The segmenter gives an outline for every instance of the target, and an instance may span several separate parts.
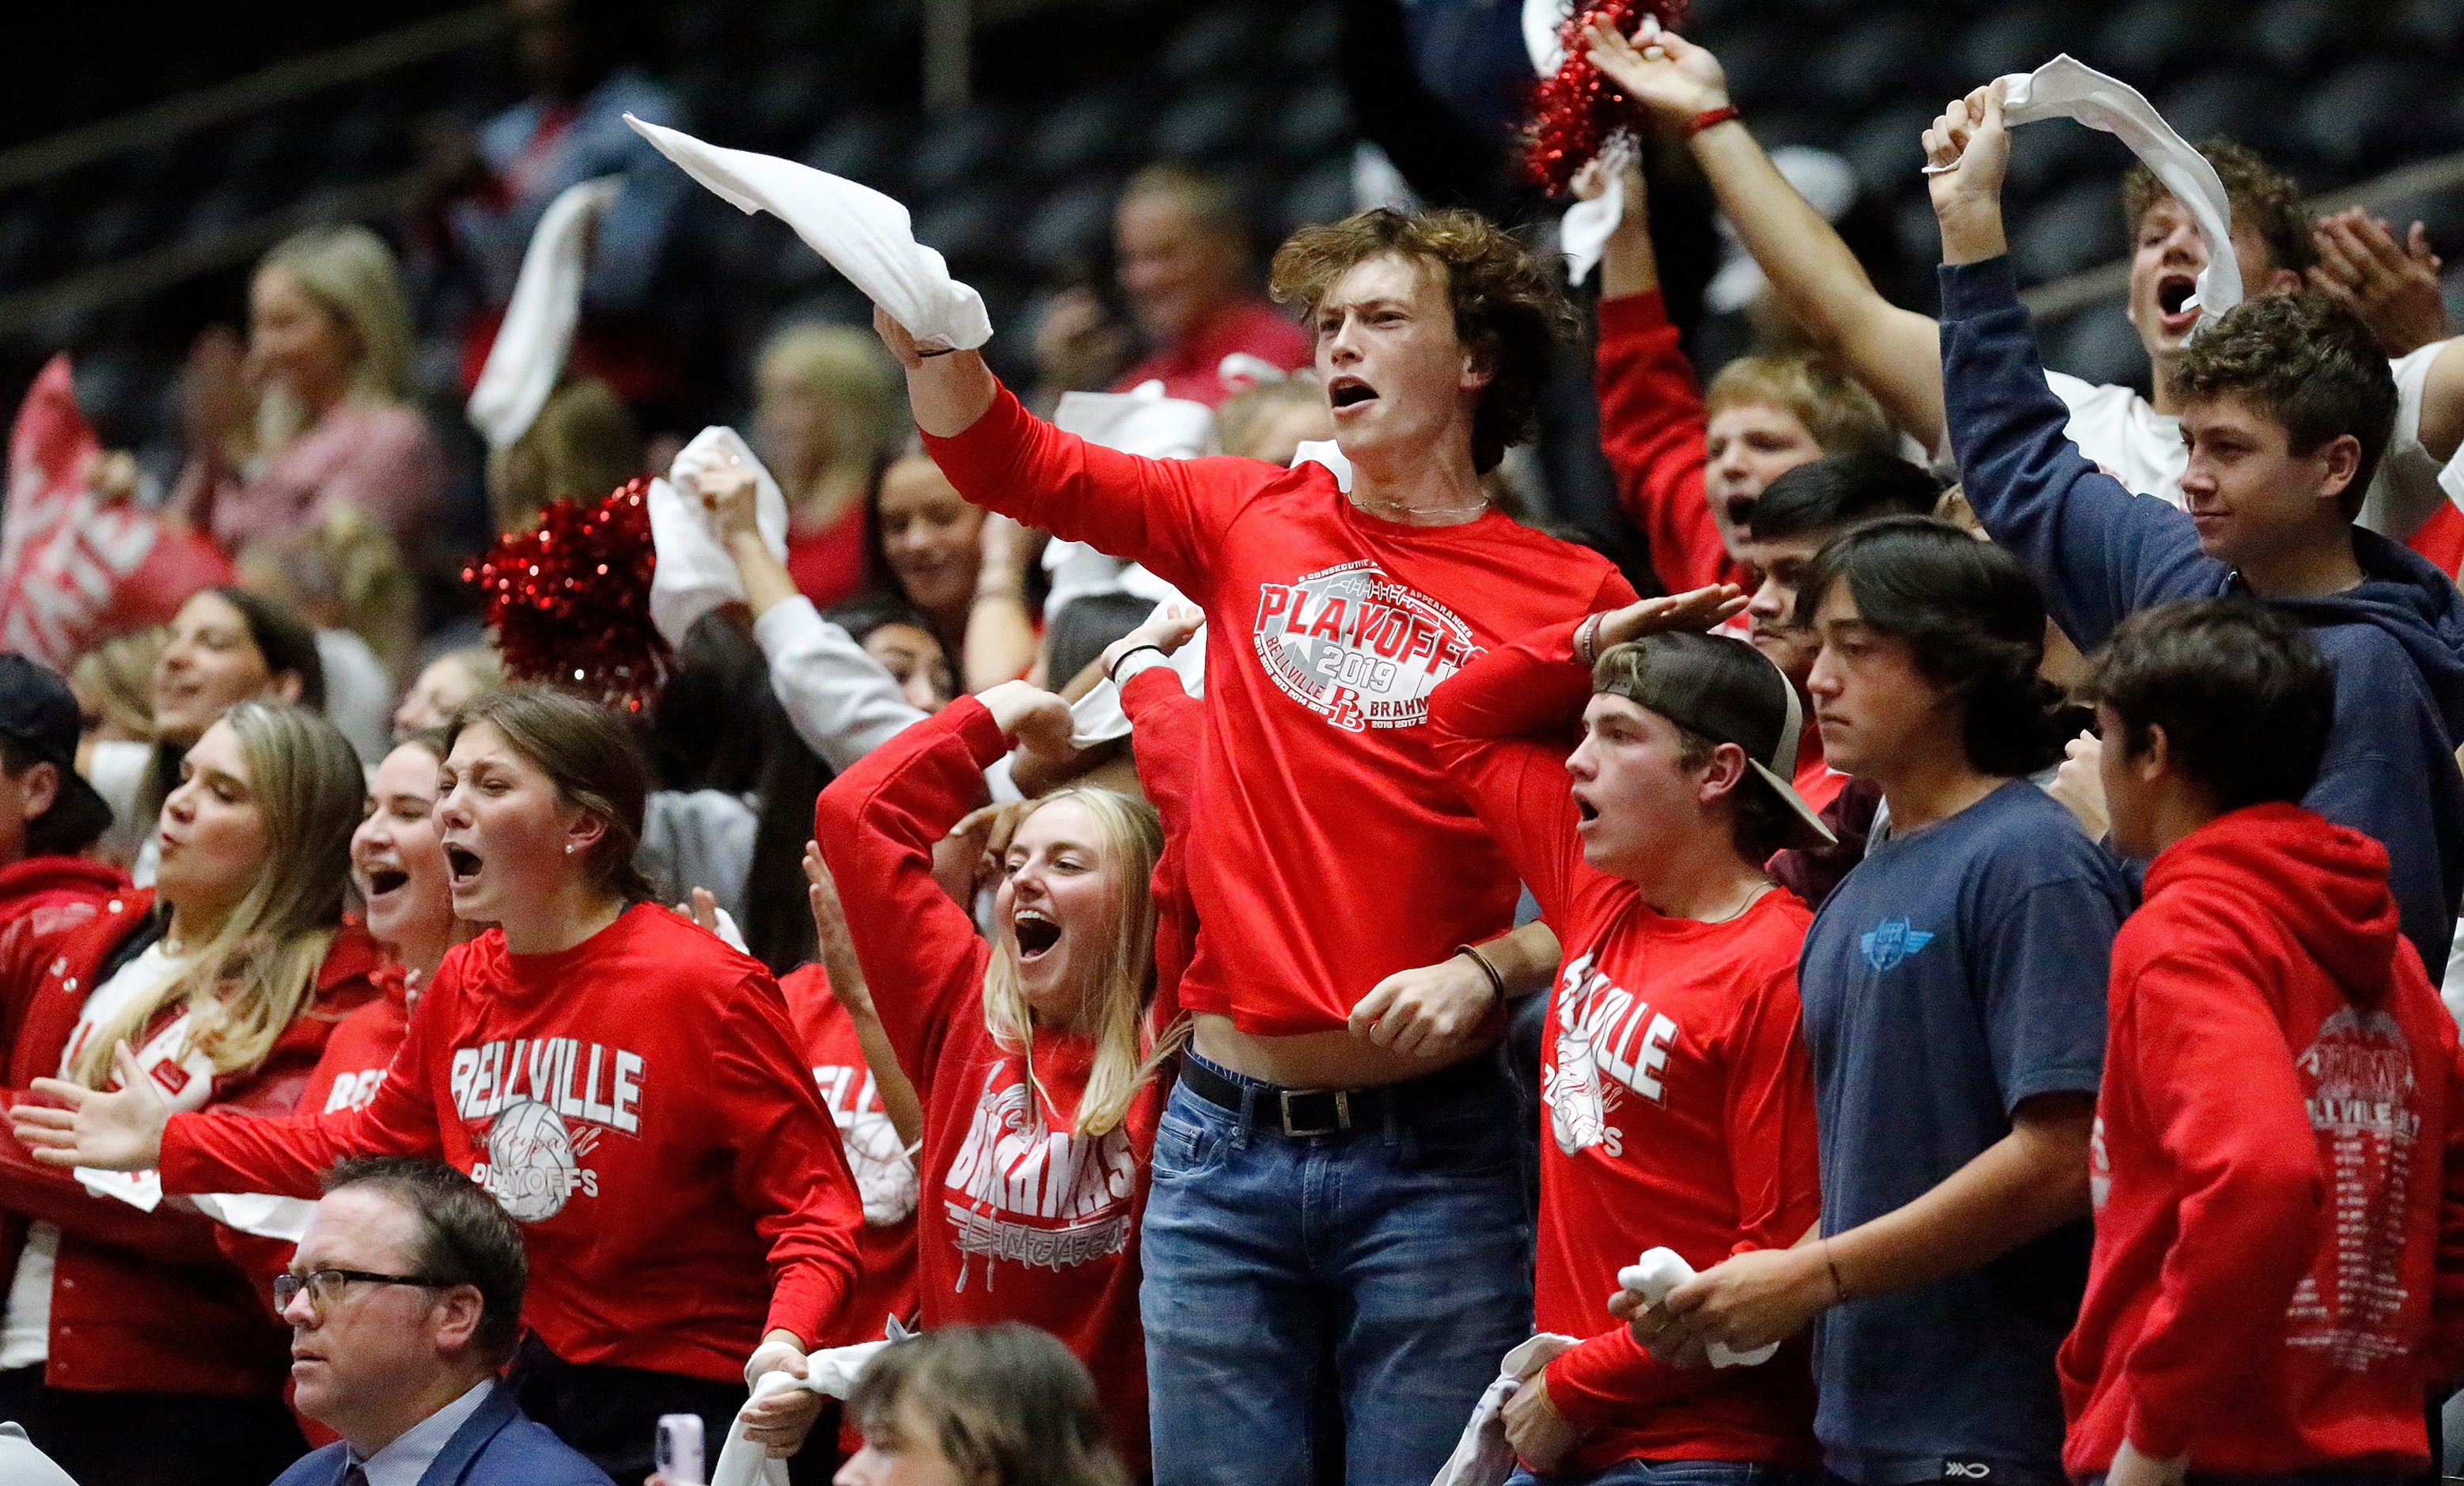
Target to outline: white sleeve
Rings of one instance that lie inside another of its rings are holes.
[[[904,699],[894,679],[839,625],[823,619],[808,599],[799,596],[776,604],[757,620],[753,633],[767,660],[773,689],[800,737],[836,772],[843,772],[890,738],[926,715]]]
[[[2453,483],[2420,443],[2419,430],[2427,383],[2432,365],[2456,340],[2444,340],[2426,345],[2388,364],[2398,394],[2397,415],[2375,474],[2356,519],[2359,525],[2401,542],[2408,540],[2448,496],[2443,488]]]

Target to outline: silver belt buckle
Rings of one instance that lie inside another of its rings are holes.
[[[1336,1124],[1311,1128],[1295,1127],[1292,1120],[1291,1102],[1295,1092],[1306,1094],[1319,1091],[1278,1090],[1283,1130],[1287,1137],[1309,1137],[1335,1133],[1350,1129],[1352,1123],[1348,1102],[1348,1091],[1334,1091],[1332,1095],[1336,1113]]]

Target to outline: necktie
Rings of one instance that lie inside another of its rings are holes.
[[[369,1486],[368,1478],[363,1467],[359,1462],[353,1461],[347,1465],[341,1479],[341,1486]]]

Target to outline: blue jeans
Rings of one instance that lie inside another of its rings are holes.
[[[1142,1239],[1141,1312],[1147,1344],[1155,1486],[1309,1486],[1320,1450],[1312,1438],[1312,1395],[1330,1367],[1340,1402],[1347,1486],[1428,1486],[1506,1353],[1530,1333],[1532,1257],[1522,1190],[1524,1161],[1509,1083],[1494,1061],[1495,1078],[1446,1106],[1332,1135],[1285,1136],[1271,1098],[1251,1100],[1246,1119],[1177,1085],[1158,1124]],[[1268,1087],[1207,1063],[1207,1068],[1250,1089]]]
[[[1786,1469],[1754,1462],[1725,1460],[1685,1460],[1653,1461],[1628,1458],[1590,1476],[1538,1476],[1518,1465],[1505,1486],[1814,1486],[1817,1473]]]

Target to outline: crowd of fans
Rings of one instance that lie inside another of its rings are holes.
[[[709,559],[723,599],[633,616],[664,683],[604,685],[611,634],[530,629],[520,648],[423,623],[423,597],[454,580],[439,440],[406,399],[414,317],[394,247],[356,226],[302,232],[256,269],[246,334],[201,339],[186,385],[189,462],[143,530],[185,565],[92,568],[135,595],[53,608],[0,658],[0,1054],[15,1139],[0,1141],[0,1413],[79,1483],[1991,1483],[2389,1482],[2436,1471],[2440,1405],[2464,1378],[2464,1054],[2442,989],[2464,897],[2463,369],[2424,242],[2359,213],[2311,221],[2294,183],[2235,143],[2203,145],[2233,212],[2224,243],[2149,170],[2129,178],[2130,298],[2153,395],[2047,371],[2016,290],[1998,208],[2010,135],[1995,87],[1951,101],[1908,152],[1926,172],[1943,248],[1939,322],[1892,304],[1759,145],[1703,47],[1603,23],[1573,39],[1667,147],[1689,153],[1765,279],[1770,344],[1699,380],[1661,295],[1644,175],[1605,155],[1573,186],[1617,201],[1595,307],[1601,445],[1647,566],[1539,516],[1508,470],[1577,317],[1558,261],[1470,211],[1375,208],[1293,233],[1260,280],[1225,183],[1170,163],[1133,177],[1115,214],[1125,325],[1090,292],[1048,303],[1027,388],[879,308],[872,328],[791,325],[759,349],[748,435],[662,433],[675,391],[646,270],[692,182],[626,124],[674,105],[550,0],[514,6],[538,97],[439,158],[424,254],[461,262],[474,382],[550,204],[580,182],[621,179],[588,240],[572,351],[486,470],[501,561],[557,573],[562,514],[650,500],[661,573]],[[9,513],[120,520],[136,497],[52,385],[20,418]],[[2199,303],[2229,251],[2248,297]]]

